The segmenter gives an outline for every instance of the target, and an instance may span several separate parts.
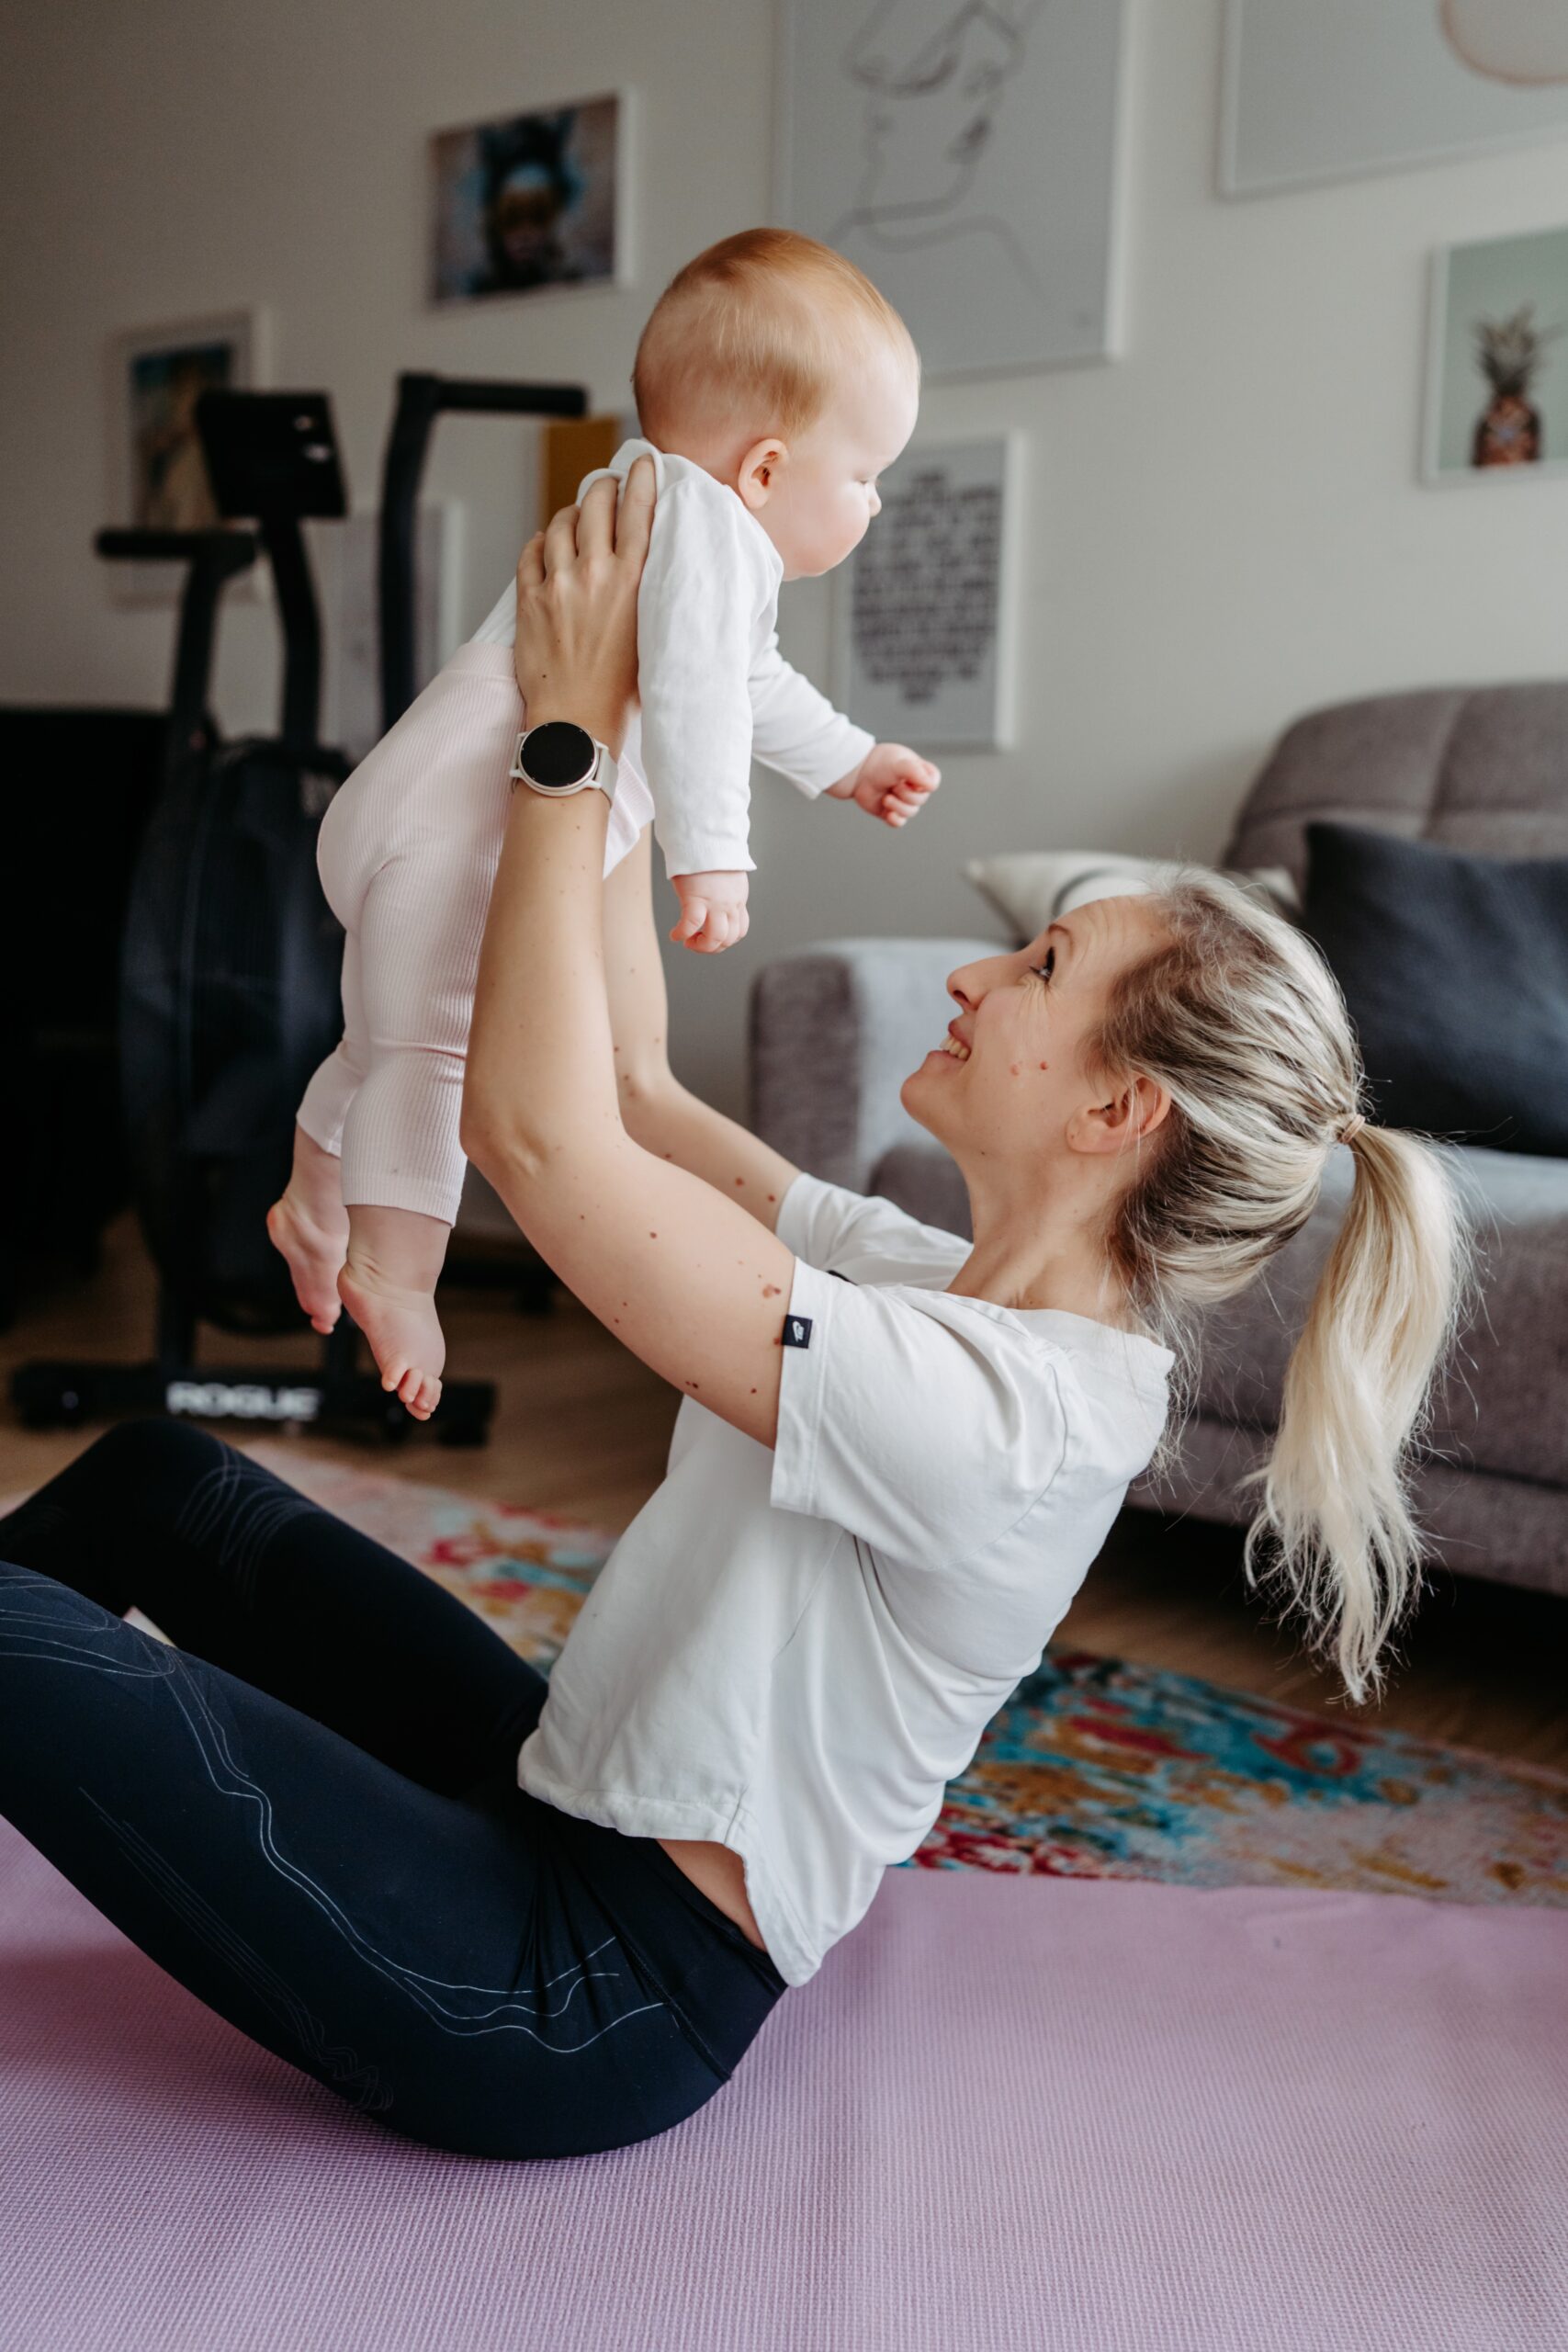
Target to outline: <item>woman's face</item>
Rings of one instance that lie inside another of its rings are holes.
[[[1142,895],[1096,900],[1059,920],[1020,952],[983,958],[954,970],[947,986],[959,1009],[949,1028],[950,1047],[936,1046],[904,1082],[900,1099],[911,1116],[948,1147],[967,1172],[980,1161],[1038,1163],[1064,1153],[1106,1150],[1108,1109],[1116,1097],[1116,1085],[1090,1065],[1089,1048],[1100,1027],[1114,983],[1163,944],[1166,934],[1154,900]]]

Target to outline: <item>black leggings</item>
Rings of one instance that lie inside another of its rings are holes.
[[[542,1709],[547,1684],[455,1597],[218,1440],[179,1422],[141,1422],[112,1430],[0,1525],[0,1812],[151,1958],[243,2032],[367,2114],[440,2148],[505,2158],[573,2155],[639,2142],[690,2116],[728,2080],[784,1986],[775,1968],[649,1838],[627,1837],[544,1805],[516,1785],[516,1752]],[[134,1602],[169,1636],[173,1649],[120,1621]]]

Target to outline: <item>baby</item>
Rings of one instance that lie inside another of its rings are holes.
[[[854,549],[879,507],[875,479],[903,450],[916,422],[919,363],[903,322],[858,269],[828,248],[784,231],[759,230],[724,240],[684,267],[660,300],[639,342],[633,381],[644,439],[626,442],[605,470],[622,481],[639,455],[653,458],[659,495],[638,604],[639,715],[628,729],[608,825],[605,873],[632,849],[651,819],[682,911],[670,937],[703,953],[723,951],[746,926],[750,762],[754,754],[811,797],[826,793],[899,826],[925,802],[939,771],[904,746],[875,744],[781,658],[774,624],[780,582],[828,571]],[[504,831],[513,752],[525,718],[513,674],[514,582],[471,643],[465,644],[336,795],[321,829],[319,864],[326,896],[344,929],[343,1040],[310,1082],[298,1114],[291,1181],[266,1222],[314,1329],[329,1331],[344,1303],[369,1340],[384,1385],[421,1419],[437,1404],[446,1348],[433,1297],[463,1184],[458,1118],[480,940]]]

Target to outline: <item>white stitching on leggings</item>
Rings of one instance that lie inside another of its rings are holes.
[[[357,1955],[423,2007],[437,2027],[456,2038],[493,2031],[520,2031],[554,2054],[576,2054],[631,2018],[667,2007],[661,2000],[645,2003],[625,2011],[578,2043],[551,2043],[522,2018],[501,2014],[525,2007],[532,1997],[513,1989],[439,1979],[399,1962],[370,1941],[317,1881],[279,1852],[273,1834],[273,1804],[266,1792],[238,1765],[185,1654],[117,1623],[107,1638],[133,1637],[143,1655],[140,1667],[111,1660],[87,1647],[51,1644],[34,1634],[10,1646],[37,1650],[45,1660],[121,1677],[165,1681],[186,1721],[210,1781],[217,1793],[256,1805],[259,1850],[276,1873],[309,1897]],[[80,1628],[105,1637],[96,1606],[68,1588],[0,1564],[0,1580],[44,1583],[31,1600],[68,1613],[73,1603],[86,1612]],[[616,1939],[611,1936],[548,1983],[576,1978],[558,2007],[534,2013],[540,2024],[562,2018],[580,1985],[590,1979],[612,1979],[620,1970],[589,1970],[587,1962]],[[467,2016],[437,1998],[440,1993],[472,1993],[495,2003],[488,2012]],[[0,1609],[0,1624],[38,1622],[36,1611]],[[226,1788],[216,1767],[220,1761],[232,1781]]]
[[[282,1529],[299,1518],[314,1514],[317,1506],[237,1453],[227,1451],[214,1466],[197,1479],[175,1521],[175,1533],[194,1546],[217,1537],[219,1564],[232,1574],[236,1591],[247,1605],[254,1604],[255,1577],[265,1554]]]
[[[326,2077],[352,2104],[367,2112],[382,2112],[392,2105],[392,2091],[381,2069],[361,2058],[349,2043],[329,2042],[321,2021],[294,1989],[287,1984],[133,1825],[112,1816],[85,1788],[78,1790],[113,1834],[129,1861],[197,1940],[212,1952],[299,2044],[313,2071]]]

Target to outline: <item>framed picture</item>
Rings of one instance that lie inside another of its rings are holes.
[[[1219,178],[1222,194],[1237,197],[1385,171],[1568,134],[1568,0],[1227,0]]]
[[[435,134],[431,142],[433,219],[431,299],[438,304],[624,284],[630,281],[628,181],[629,94],[622,91]]]
[[[1422,474],[1432,484],[1568,471],[1568,226],[1448,248],[1434,255]]]
[[[1118,345],[1117,147],[1121,108],[1123,0],[782,0],[776,209],[779,220],[835,247],[859,265],[905,317],[931,377],[1006,372],[1106,358]]]
[[[1018,597],[1014,571],[1021,460],[1019,435],[1004,435],[910,447],[881,480],[882,512],[835,583],[834,662],[836,697],[849,715],[881,739],[907,741],[916,748],[981,750],[1004,747],[1012,738],[1013,640]]]
[[[265,312],[243,311],[119,334],[110,345],[108,362],[108,518],[118,526],[185,530],[214,527],[220,519],[195,425],[196,401],[206,389],[254,389],[267,382],[267,322]],[[166,602],[178,594],[184,567],[159,564],[105,566],[113,596],[119,602]],[[244,593],[249,575],[243,575],[227,593]]]

